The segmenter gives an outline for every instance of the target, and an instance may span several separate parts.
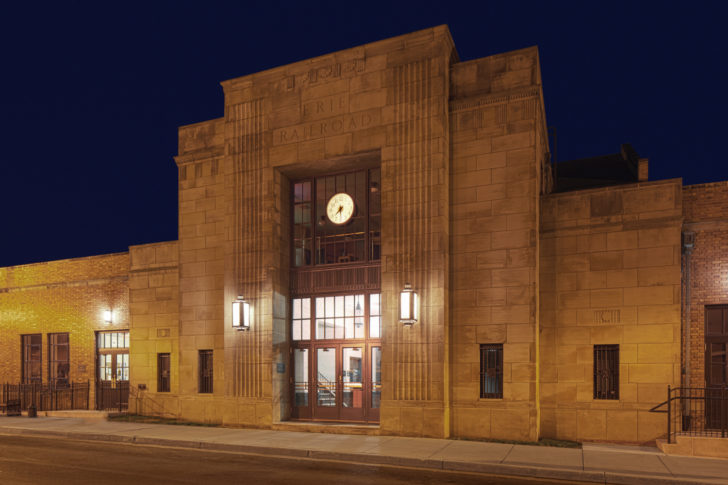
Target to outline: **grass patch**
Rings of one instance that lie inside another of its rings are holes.
[[[186,426],[215,427],[219,427],[219,424],[209,423],[202,423],[179,420],[175,418],[168,418],[130,414],[110,414],[107,419],[110,421],[155,424],[177,425]]]

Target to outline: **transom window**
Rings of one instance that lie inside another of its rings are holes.
[[[369,329],[369,338],[381,338],[381,297],[379,293],[368,294],[362,294],[330,296],[311,298],[297,298],[292,300],[292,339],[296,341],[301,340],[311,340],[312,326],[315,340],[364,339],[367,331],[366,324],[368,313]]]
[[[99,349],[124,349],[129,347],[129,331],[125,332],[108,332],[98,333],[98,342],[97,344]]]

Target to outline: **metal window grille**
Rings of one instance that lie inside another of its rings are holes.
[[[480,398],[503,398],[503,344],[482,344],[480,347]]]
[[[213,350],[199,350],[199,393],[213,393]]]
[[[158,353],[158,373],[157,392],[170,392],[170,353]]]
[[[30,383],[41,383],[42,379],[41,367],[42,367],[42,334],[21,335],[22,353],[22,382],[27,384]]]
[[[619,400],[619,345],[594,345],[594,399]]]
[[[49,362],[48,375],[49,383],[55,387],[67,387],[69,384],[70,360],[69,343],[69,333],[56,333],[48,335],[49,355]]]

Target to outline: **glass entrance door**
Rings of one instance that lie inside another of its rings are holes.
[[[292,419],[338,420],[356,422],[378,422],[381,389],[381,318],[379,294],[360,294],[296,299],[292,300],[291,347],[291,382],[292,404],[291,415]]]

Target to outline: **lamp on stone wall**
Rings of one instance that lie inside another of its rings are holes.
[[[106,310],[103,312],[103,316],[104,320],[107,324],[111,324],[113,319],[112,316],[112,311],[110,310]]]
[[[400,322],[408,326],[417,322],[419,315],[419,301],[417,293],[413,289],[411,285],[408,282],[400,294]]]
[[[242,296],[238,296],[232,303],[232,327],[237,330],[242,331],[250,330],[250,304]]]

